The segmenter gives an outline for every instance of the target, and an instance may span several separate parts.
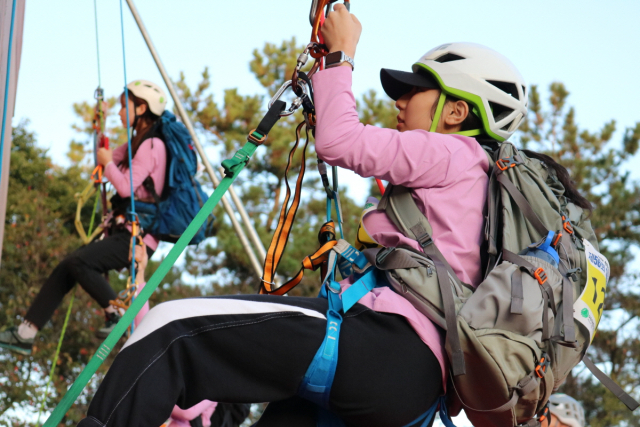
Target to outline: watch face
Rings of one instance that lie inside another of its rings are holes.
[[[333,52],[328,54],[326,57],[325,62],[327,65],[341,62],[342,58],[342,52],[340,51],[336,51],[338,52]]]

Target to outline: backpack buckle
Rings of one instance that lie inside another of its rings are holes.
[[[515,157],[517,156],[511,156],[513,157],[502,158],[497,160],[496,163],[497,167],[503,172],[510,168],[514,167],[523,163],[519,159]]]
[[[548,279],[547,275],[545,271],[542,267],[540,267],[534,271],[534,276],[537,280],[540,285],[543,285]]]
[[[423,233],[425,234],[420,235],[417,239],[418,242],[423,249],[432,244],[433,244],[433,242],[432,237],[427,233]]]
[[[384,263],[385,259],[393,252],[397,249],[394,247],[387,247],[380,251],[376,256],[376,265],[380,265]]]
[[[547,401],[547,403],[543,409],[541,414],[539,415],[537,420],[541,423],[545,421],[549,416],[550,411],[549,408],[549,404]]]
[[[555,248],[558,245],[563,234],[562,233],[559,229],[555,234],[552,242],[551,246]]]
[[[570,220],[564,215],[562,215],[563,227],[563,228],[567,233],[572,234],[574,233],[574,231]]]
[[[264,135],[257,131],[257,129],[252,129],[248,136],[248,140],[256,145],[262,145],[265,141],[268,135]]]
[[[543,352],[540,359],[537,363],[535,369],[535,373],[538,378],[543,378],[550,363],[547,354]]]
[[[583,270],[579,267],[576,268],[572,269],[571,269],[566,272],[567,277],[571,278],[573,282],[577,282],[578,280],[576,272],[577,273],[581,273],[582,271]]]

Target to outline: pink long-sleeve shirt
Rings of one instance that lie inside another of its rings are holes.
[[[480,247],[483,236],[484,217],[483,212],[487,195],[488,179],[488,160],[483,150],[474,138],[416,130],[402,132],[361,124],[357,113],[355,99],[351,90],[352,72],[349,67],[337,67],[316,73],[313,77],[317,123],[315,136],[317,156],[329,164],[349,169],[363,177],[375,177],[410,188],[417,205],[429,220],[433,230],[433,240],[460,279],[476,287],[481,281]],[[439,360],[445,385],[447,368],[443,331],[413,307],[411,303],[388,287],[379,287],[367,294],[358,302],[376,311],[398,314],[406,319]],[[421,250],[417,242],[404,236],[382,211],[373,211],[363,218],[365,229],[374,240],[387,248],[405,244]],[[344,290],[353,283],[349,277],[341,283]]]
[[[153,195],[142,186],[144,180],[150,175],[154,183],[156,194],[161,195],[164,186],[167,157],[164,142],[158,138],[150,138],[142,142],[132,160],[132,168],[134,195],[138,199],[153,202]],[[126,144],[116,148],[113,152],[113,160],[106,165],[104,174],[114,187],[119,195],[124,198],[131,197],[129,168],[117,167],[128,154],[128,149]],[[160,240],[148,233],[143,239],[146,245],[155,251]]]

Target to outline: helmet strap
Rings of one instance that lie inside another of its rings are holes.
[[[441,91],[436,109],[432,123],[429,131],[432,132],[436,132],[439,122],[444,106],[446,99],[446,94],[442,91]]]
[[[436,109],[432,123],[429,132],[436,132],[444,107],[446,99],[446,94],[441,91]],[[465,131],[455,132],[455,134],[459,135],[472,137],[477,136],[483,133],[481,129],[474,129]]]
[[[482,130],[478,129],[473,129],[475,130],[471,130],[456,132],[455,134],[459,135],[472,137],[477,136],[483,133]]]

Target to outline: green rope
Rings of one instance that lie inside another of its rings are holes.
[[[227,175],[222,180],[214,192],[209,198],[163,261],[148,281],[146,285],[96,352],[45,423],[43,427],[57,427],[66,413],[91,379],[93,375],[104,361],[133,321],[137,314],[159,285],[183,251],[208,218],[210,214],[237,177],[257,148],[253,143],[247,142],[234,158],[223,162]]]
[[[94,204],[93,211],[90,222],[88,233],[89,237],[92,234],[93,230],[94,222],[99,198],[101,195],[101,190],[99,186],[98,185],[98,189],[96,193],[96,196]]]
[[[43,411],[46,400],[48,396],[49,387],[51,383],[53,377],[63,341],[74,302],[75,296],[75,286],[74,291],[71,296],[68,307],[62,330],[52,364],[49,375],[42,398],[40,409],[38,414],[37,425],[39,427],[40,425],[40,418]]]

